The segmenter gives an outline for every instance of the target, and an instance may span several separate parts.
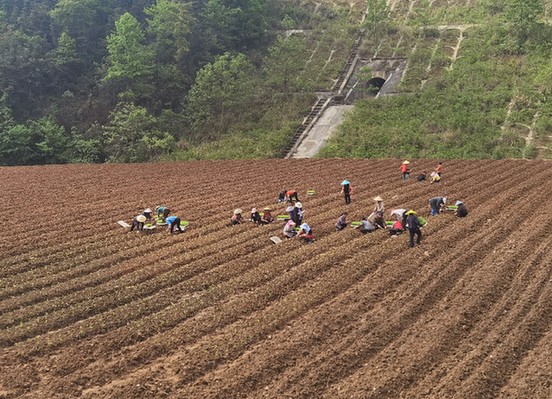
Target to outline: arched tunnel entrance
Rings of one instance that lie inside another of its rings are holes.
[[[380,90],[384,84],[385,84],[386,80],[380,77],[375,77],[368,80],[365,85],[365,89],[370,93],[374,95],[376,95]]]

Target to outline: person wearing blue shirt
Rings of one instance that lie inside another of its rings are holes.
[[[181,220],[178,216],[173,215],[166,218],[167,227],[170,231],[171,235],[174,231],[175,227],[177,228],[179,233],[182,233],[183,231],[180,226]]]

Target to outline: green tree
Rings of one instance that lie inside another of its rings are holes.
[[[244,108],[251,104],[254,93],[254,68],[245,55],[241,54],[233,55],[228,52],[217,58],[214,62],[203,67],[198,73],[195,82],[188,95],[187,102],[187,114],[190,120],[190,125],[196,136],[202,136],[206,138],[215,138],[226,132],[233,121],[237,121],[238,115],[245,119]]]
[[[85,64],[91,64],[105,53],[105,49],[104,42],[108,20],[109,7],[108,9],[109,0],[59,0],[50,13],[58,32],[65,32],[75,41],[79,59],[83,60]]]
[[[103,127],[103,132],[106,145],[106,151],[110,161],[117,162],[143,162],[151,160],[158,156],[168,153],[172,150],[175,144],[175,138],[167,132],[163,132],[158,129],[158,123],[156,118],[148,113],[146,109],[132,104],[124,103],[120,103],[117,107],[115,111],[111,113],[109,123]]]
[[[63,32],[60,36],[58,40],[58,46],[53,50],[54,56],[54,64],[59,67],[61,67],[78,62],[78,58],[76,50],[76,42],[67,32]]]
[[[266,0],[208,0],[205,15],[214,35],[215,45],[222,51],[233,51],[244,52],[256,47],[267,39],[268,35],[268,5]]]
[[[544,5],[542,0],[509,0],[506,5],[505,12],[505,17],[513,26],[518,38],[519,45],[522,46],[527,39],[531,28],[537,24],[544,11]]]
[[[116,87],[116,91],[121,92],[120,96],[128,101],[136,101],[149,98],[152,93],[153,65],[153,53],[150,47],[146,45],[145,35],[137,19],[129,13],[124,13],[115,24],[115,30],[107,39],[107,46],[109,54],[107,59],[108,63],[108,68],[104,81],[109,83]]]
[[[269,49],[269,53],[264,61],[263,70],[265,83],[274,91],[286,94],[292,92],[298,92],[306,89],[306,83],[299,78],[305,66],[305,62],[298,62],[298,60],[306,61],[303,56],[307,53],[304,38],[300,36],[290,36],[289,38],[283,37],[279,37],[276,41]]]
[[[145,9],[145,12],[148,17],[148,27],[147,32],[153,37],[154,41],[153,45],[158,62],[168,63],[173,62],[179,62],[188,53],[190,45],[189,42],[191,16],[188,10],[188,5],[172,0],[157,0],[153,6]]]

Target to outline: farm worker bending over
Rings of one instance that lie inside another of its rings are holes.
[[[409,179],[410,172],[410,168],[409,166],[410,162],[407,160],[406,160],[401,164],[402,179],[405,180]]]
[[[138,231],[142,231],[145,223],[147,219],[145,218],[147,217],[142,214],[141,214],[134,217],[133,220],[132,227],[131,225],[130,231],[133,231],[135,227]]]
[[[459,217],[464,217],[468,215],[468,210],[464,203],[461,201],[456,201],[455,205],[458,206],[458,207],[454,214]]]
[[[421,181],[425,181],[427,177],[427,172],[423,171],[419,176],[418,174],[417,180],[421,182]]]
[[[289,220],[284,227],[283,231],[283,235],[287,238],[293,238],[297,233],[295,230],[296,223],[292,220]]]
[[[158,206],[156,207],[157,217],[158,219],[162,219],[164,221],[166,220],[170,213],[170,209],[168,207],[162,206]]]
[[[429,205],[431,209],[431,213],[430,211],[431,216],[433,216],[440,213],[441,208],[446,204],[446,197],[434,197],[429,200]]]
[[[271,213],[271,209],[269,207],[265,207],[263,210],[263,214],[261,220],[262,223],[265,224],[273,223],[274,222],[274,218]]]
[[[151,220],[152,218],[152,210],[149,208],[148,208],[144,210],[142,214],[146,217],[147,220]]]
[[[292,211],[290,212],[290,216],[292,220],[297,224],[295,225],[299,225],[302,223],[304,210],[302,209],[302,205],[300,202],[296,202]]]
[[[396,220],[390,230],[390,236],[396,236],[400,234],[404,231],[404,227],[402,221],[400,220]]]
[[[348,180],[344,180],[341,184],[342,186],[341,193],[344,194],[345,203],[348,204],[352,203],[351,202],[352,187],[351,186],[349,181]]]
[[[430,175],[431,176],[431,180],[430,183],[439,183],[441,181],[441,177],[437,172],[433,171]]]
[[[364,234],[375,231],[376,230],[376,226],[369,221],[364,217],[363,217],[361,221],[361,225],[359,231]]]
[[[348,214],[348,212],[345,212],[341,214],[341,215],[338,219],[335,226],[336,227],[336,231],[338,231],[342,230],[346,228],[348,224],[346,220],[346,218]]]
[[[285,202],[286,198],[286,195],[287,191],[285,189],[284,191],[280,192],[278,198],[278,203],[280,203]]]
[[[179,233],[182,233],[183,231],[180,226],[181,220],[179,217],[173,215],[166,218],[167,228],[170,232],[171,235],[174,231],[175,227],[177,228]]]
[[[256,208],[252,208],[250,217],[251,221],[259,225],[261,225],[261,218],[260,214]]]
[[[375,203],[376,202],[375,206],[373,210],[374,214],[376,212],[379,212],[384,213],[385,209],[385,204],[384,206],[383,199],[379,196],[378,196],[374,198]]]
[[[300,225],[300,229],[296,237],[300,239],[306,240],[304,241],[309,244],[313,242],[314,241],[314,237],[312,233],[312,229],[310,227],[307,223],[304,223]]]
[[[406,210],[404,209],[393,209],[391,212],[391,216],[395,216],[396,221],[397,220],[401,220],[402,222],[403,229],[405,228],[406,224],[406,217],[407,219]]]
[[[443,169],[442,161],[441,163],[440,161],[436,167],[435,172],[439,175],[437,176],[442,177]]]
[[[231,219],[231,224],[233,225],[237,225],[243,223],[245,223],[246,220],[243,218],[241,209],[237,208],[236,210],[235,208],[233,215]]]
[[[407,223],[410,237],[409,246],[414,248],[414,235],[418,236],[416,241],[418,245],[421,243],[422,235],[420,227],[421,227],[417,216],[416,212],[410,209],[407,213]]]
[[[296,190],[290,190],[286,192],[286,197],[285,197],[291,204],[294,199],[297,203],[299,201],[298,196],[298,194]]]
[[[373,213],[366,219],[377,228],[380,228],[385,229],[386,227],[383,212],[377,211]]]

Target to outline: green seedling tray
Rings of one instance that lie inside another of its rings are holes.
[[[312,196],[316,194],[316,191],[312,189],[308,190],[307,189],[307,194],[308,196]]]
[[[456,211],[458,208],[458,206],[452,205],[448,206],[446,206],[446,210],[451,211]]]
[[[286,220],[290,218],[289,215],[277,215],[277,219],[280,220]]]
[[[386,226],[390,226],[392,227],[395,222],[393,221],[385,221]]]
[[[184,226],[185,227],[189,225],[191,223],[188,221],[181,221],[180,224],[180,226]]]
[[[363,223],[360,221],[353,221],[352,223],[351,221],[351,226],[359,226]]]

